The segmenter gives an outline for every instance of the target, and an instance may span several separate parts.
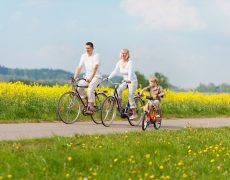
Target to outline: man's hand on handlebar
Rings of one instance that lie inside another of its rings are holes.
[[[86,81],[88,83],[89,83],[93,80],[91,78],[87,78]]]

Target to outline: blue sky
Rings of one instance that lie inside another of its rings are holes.
[[[0,64],[12,68],[55,68],[67,70],[73,72],[84,49],[84,43],[89,40],[95,43],[95,51],[101,54],[102,68],[103,73],[110,73],[118,60],[120,48],[126,47],[130,49],[132,59],[135,63],[135,68],[147,76],[152,74],[157,71],[162,73],[169,77],[170,82],[178,86],[188,88],[195,87],[201,82],[206,83],[213,82],[219,84],[225,82],[230,84],[230,59],[230,1],[226,0],[204,0],[200,1],[184,0],[111,0],[110,1],[102,0],[95,1],[85,0],[0,0]]]

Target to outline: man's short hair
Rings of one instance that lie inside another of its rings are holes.
[[[92,48],[94,48],[94,46],[92,42],[86,42],[85,46],[86,45],[87,45],[91,47]]]

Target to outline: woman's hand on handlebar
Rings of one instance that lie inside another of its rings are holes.
[[[132,83],[131,82],[130,80],[122,80],[122,82],[124,82],[128,84]]]
[[[107,77],[102,80],[104,81],[108,81],[110,79]]]

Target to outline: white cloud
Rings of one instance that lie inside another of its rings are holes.
[[[228,36],[229,38],[230,34],[230,1],[228,0],[215,0],[215,2],[218,12],[220,18],[219,21],[221,22],[220,26],[215,25],[218,27],[222,30],[223,34]]]
[[[203,22],[199,16],[195,7],[196,6],[190,5],[188,0],[123,0],[121,4],[122,8],[129,13],[133,15],[140,15],[142,16],[144,20],[143,25],[150,28],[155,29],[161,29],[163,28],[177,30],[182,30],[186,29],[194,31],[195,30],[202,30],[205,26],[204,22]]]
[[[228,0],[216,0],[217,4],[223,12],[225,14],[229,16],[230,16],[230,1]]]

